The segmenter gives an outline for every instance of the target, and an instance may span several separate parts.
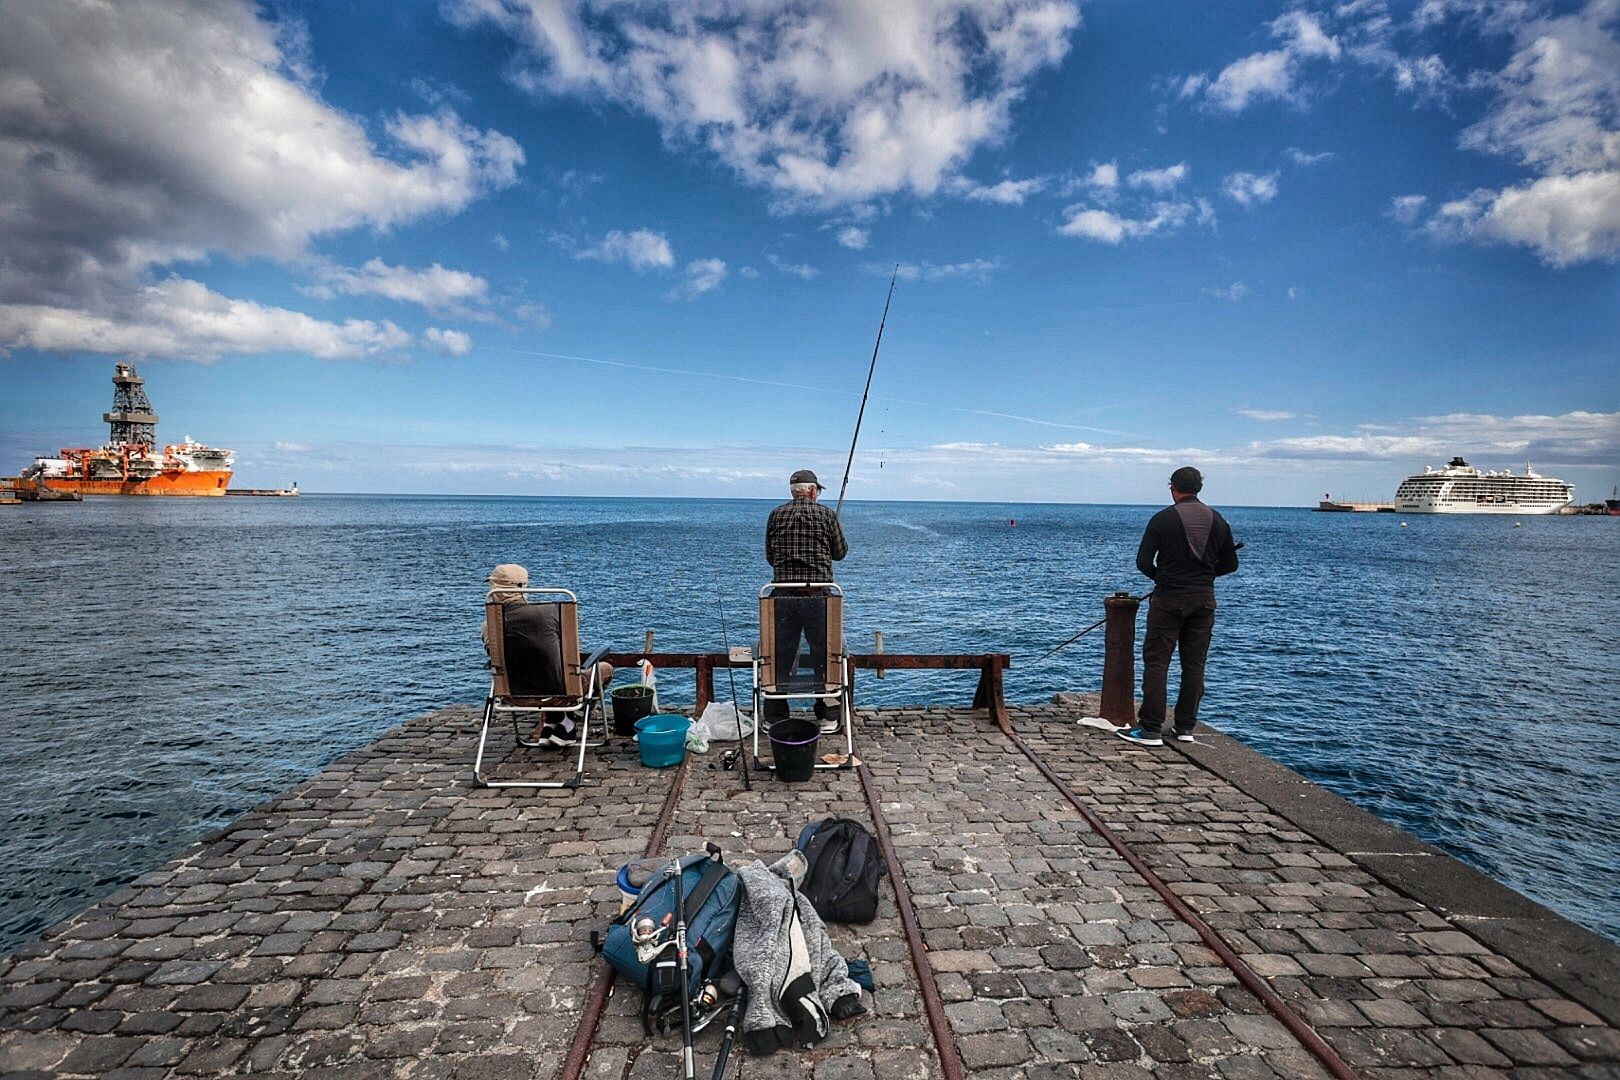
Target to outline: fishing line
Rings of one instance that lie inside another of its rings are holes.
[[[875,342],[848,457],[835,510],[835,516],[839,515],[849,480],[859,435],[869,394],[882,337],[898,273],[897,263],[891,280]]]

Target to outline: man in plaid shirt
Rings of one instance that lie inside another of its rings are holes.
[[[849,549],[837,515],[816,501],[823,488],[812,470],[799,470],[790,477],[792,500],[773,509],[766,524],[766,558],[774,570],[774,582],[832,582],[832,562],[844,559]],[[801,636],[807,639],[816,679],[825,684],[827,669],[826,642],[827,636],[826,607],[818,589],[797,596],[778,590],[776,606],[776,674],[778,683],[786,682],[797,660]],[[814,710],[824,732],[836,731],[839,725],[838,712],[819,699]],[[783,700],[766,700],[763,710],[767,724],[788,716],[788,703]]]

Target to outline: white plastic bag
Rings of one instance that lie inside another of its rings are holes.
[[[652,663],[646,659],[641,659],[638,664],[640,671],[640,683],[653,689],[652,711],[656,714],[659,710],[658,705],[655,675]]]
[[[753,720],[746,714],[741,714],[733,702],[710,702],[693,726],[693,731],[699,733],[705,741],[724,742],[737,741],[749,737],[754,729]]]

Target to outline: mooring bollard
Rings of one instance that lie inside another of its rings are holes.
[[[1103,681],[1099,711],[1101,716],[1118,726],[1132,726],[1135,722],[1135,627],[1140,601],[1122,590],[1104,600],[1106,620]]]

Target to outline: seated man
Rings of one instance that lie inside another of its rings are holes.
[[[528,572],[520,564],[502,564],[495,567],[487,579],[491,597],[507,608],[507,618],[515,623],[521,618],[528,632],[523,638],[539,644],[540,653],[526,657],[527,662],[535,665],[543,672],[550,672],[551,678],[541,680],[547,685],[559,687],[563,685],[559,619],[555,603],[545,602],[530,604],[522,590],[528,585]],[[531,732],[529,738],[561,747],[571,743],[577,726],[574,717],[565,715],[544,718]],[[597,685],[604,690],[614,674],[614,668],[605,660],[597,664]],[[488,650],[487,623],[480,633]]]

